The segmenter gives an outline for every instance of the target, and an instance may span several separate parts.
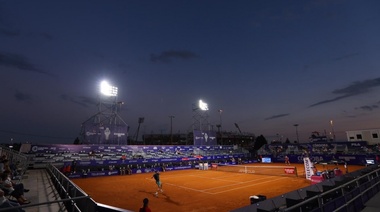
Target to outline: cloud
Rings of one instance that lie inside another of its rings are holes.
[[[348,95],[344,96],[341,96],[331,99],[321,101],[311,105],[308,107],[313,107],[324,104],[340,100],[341,99],[349,97]]]
[[[14,93],[14,97],[15,97],[17,101],[23,101],[23,102],[27,101],[31,101],[32,99],[32,98],[29,94],[23,93],[19,91],[16,91],[15,95]]]
[[[291,115],[288,113],[286,114],[282,114],[276,115],[270,116],[272,117],[265,118],[265,120],[269,120],[283,117]]]
[[[346,59],[357,56],[358,55],[360,54],[358,53],[350,53],[352,54],[348,54],[338,57],[331,59],[334,61],[338,61]]]
[[[0,35],[13,38],[14,37],[25,36],[34,37],[32,38],[39,37],[40,37],[46,40],[53,40],[53,36],[51,34],[44,32],[36,34],[37,33],[28,33],[20,32],[19,30],[15,30],[3,28],[0,28]]]
[[[60,97],[62,100],[71,102],[87,108],[87,107],[92,106],[97,104],[97,101],[95,99],[87,97],[81,96],[77,97],[73,97],[65,94],[62,94]]]
[[[200,57],[196,54],[190,51],[176,51],[172,50],[174,51],[165,51],[157,55],[155,54],[151,54],[150,57],[150,61],[155,62],[160,62],[167,63],[171,62],[172,59],[179,59],[186,60],[191,59],[198,58]]]
[[[83,96],[79,96],[78,98],[84,103],[92,105],[95,105],[99,102],[97,101],[93,98],[91,98]]]
[[[45,33],[40,33],[40,36],[45,39],[48,40],[53,40],[53,36],[51,34],[44,32]]]
[[[376,105],[370,105],[372,106],[365,105],[367,106],[362,106],[358,108],[356,108],[354,109],[361,110],[371,111],[378,108],[380,106]]]
[[[368,111],[372,111],[379,108],[380,102],[378,102],[372,105],[365,105],[358,107],[355,108],[355,110],[361,110]]]
[[[9,37],[15,37],[20,36],[20,32],[15,30],[9,30],[2,28],[0,28],[0,35],[3,35]]]
[[[5,66],[15,68],[19,70],[37,73],[40,74],[42,74],[50,76],[54,76],[54,75],[41,69],[37,67],[33,64],[28,61],[28,59],[22,56],[17,54],[5,53],[0,52],[0,66]]]
[[[332,58],[321,59],[319,60],[312,61],[308,64],[305,64],[303,67],[304,70],[306,70],[320,66],[322,64],[329,64],[341,61],[341,60],[345,60],[359,55],[359,53],[349,53],[351,54],[347,54],[340,56]]]
[[[353,96],[359,95],[371,92],[371,88],[375,87],[380,86],[380,78],[376,78],[374,79],[368,80],[355,82],[350,85],[346,87],[341,89],[336,89],[331,93],[336,94],[341,95],[332,99],[324,100],[313,104],[308,107],[313,107],[324,104],[337,101],[346,98]]]

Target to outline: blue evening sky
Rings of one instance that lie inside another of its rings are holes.
[[[193,122],[192,104],[201,99],[209,104],[209,121],[214,127],[222,119],[223,130],[237,132],[234,123],[239,124],[241,131],[263,135],[270,140],[278,135],[284,139],[296,140],[294,124],[298,124],[300,142],[306,141],[313,131],[330,133],[332,120],[337,140],[346,140],[345,131],[350,130],[380,128],[380,59],[380,1],[328,0],[240,0],[236,1],[214,0],[204,1],[162,0],[158,1],[104,0],[69,0],[65,1],[39,0],[0,0],[0,87],[1,97],[0,142],[7,142],[12,138],[18,142],[47,143],[71,143],[79,135],[81,123],[96,113],[99,81],[105,79],[119,88],[118,100],[125,102],[119,114],[130,127],[130,136],[136,133],[139,117],[146,118],[139,133],[170,133],[170,115],[176,116],[173,120],[173,132],[187,133]],[[220,118],[219,109],[224,110]]]

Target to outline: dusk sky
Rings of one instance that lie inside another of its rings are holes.
[[[297,140],[294,124],[298,124],[299,140],[305,143],[313,131],[330,133],[332,120],[337,140],[346,140],[345,130],[380,129],[380,0],[357,1],[351,0],[300,0],[296,1],[276,0],[242,0],[236,1],[208,0],[181,1],[77,0],[58,1],[46,0],[0,0],[0,80],[1,103],[0,142],[7,143],[12,137],[14,142],[53,143],[72,143],[79,134],[82,123],[97,112],[97,106],[100,81],[105,79],[119,89],[118,100],[125,102],[119,114],[130,127],[130,136],[136,133],[139,117],[144,117],[145,121],[141,126],[140,133],[170,133],[170,116],[173,115],[173,132],[187,133],[193,122],[192,105],[201,99],[209,104],[209,122],[215,126],[222,119],[222,130],[237,132],[234,122],[240,126],[241,131],[265,136],[270,140],[278,135],[284,139]],[[218,112],[219,108],[223,110],[221,117]]]

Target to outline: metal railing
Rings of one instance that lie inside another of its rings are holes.
[[[380,168],[376,166],[377,168],[371,170],[371,171],[367,169],[368,173],[361,175],[355,176],[352,180],[340,185],[331,185],[332,189],[324,191],[319,194],[301,201],[301,202],[292,206],[278,210],[284,212],[293,211],[291,212],[297,211],[301,212],[308,211],[328,212],[335,211],[359,211],[363,209],[366,202],[380,191]],[[338,184],[339,180],[334,182]]]
[[[59,171],[56,167],[51,164],[47,164],[45,169],[47,172],[60,198],[56,200],[12,207],[12,209],[25,209],[37,207],[44,207],[48,205],[57,204],[59,212],[127,212],[131,212],[131,211],[95,202],[94,200],[81,189],[72,182],[69,178]],[[29,166],[29,158],[25,155],[5,146],[0,146],[0,155],[5,155],[12,164],[16,164],[21,178],[27,170]],[[3,211],[9,211],[11,208],[0,208],[0,212]]]
[[[46,168],[50,176],[54,186],[61,198],[61,200],[55,202],[63,202],[68,212],[131,212],[127,210],[97,203],[88,195],[81,189],[72,182],[69,178],[59,171],[56,167],[49,163]]]

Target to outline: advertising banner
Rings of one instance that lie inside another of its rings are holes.
[[[125,125],[106,125],[98,126],[100,125],[95,125],[92,123],[86,123],[84,127],[84,143],[89,144],[109,144],[126,145],[127,143],[128,131],[128,127]]]
[[[193,134],[194,145],[198,146],[209,145],[217,145],[216,132],[214,131],[205,131],[195,130],[194,129]]]
[[[284,168],[284,173],[286,174],[290,174],[294,175],[295,173],[295,168]]]
[[[305,171],[306,179],[311,180],[311,176],[315,173],[313,173],[313,168],[312,170],[313,165],[309,158],[308,157],[304,157],[304,163]]]

